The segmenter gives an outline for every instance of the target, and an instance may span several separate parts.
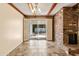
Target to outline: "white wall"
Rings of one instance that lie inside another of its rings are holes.
[[[21,43],[22,43],[23,37],[23,16],[17,11],[12,7],[10,5],[6,4],[0,4],[0,55],[6,55],[14,49]]]

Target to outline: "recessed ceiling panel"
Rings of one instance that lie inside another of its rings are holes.
[[[51,7],[52,3],[38,3],[37,6],[38,9],[36,9],[36,15],[46,15],[49,10]],[[33,15],[32,11],[29,7],[27,3],[14,3],[13,5],[15,6],[26,15]],[[35,8],[34,5],[36,4],[32,3],[33,7],[34,8]]]
[[[22,12],[26,15],[33,15],[35,14],[36,15],[47,15],[47,14],[51,8],[54,3],[30,3],[29,4],[32,4],[30,5],[34,8],[30,9],[32,8],[29,8],[28,4],[29,3],[14,3],[12,4],[16,7]],[[71,7],[75,5],[77,3],[57,3],[57,4],[54,9],[53,9],[49,15],[53,15],[57,13],[62,7]],[[34,14],[33,14],[33,10],[34,12]]]

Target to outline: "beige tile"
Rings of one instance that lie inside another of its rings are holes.
[[[29,40],[28,42],[24,42],[15,49],[10,53],[9,52],[8,56],[61,56],[65,55],[66,57],[66,54],[63,50],[55,48],[55,46],[54,42],[50,41],[42,40]]]

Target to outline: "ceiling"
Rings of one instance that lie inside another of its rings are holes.
[[[53,15],[56,14],[62,7],[71,7],[74,6],[76,3],[13,3],[13,4],[17,9],[19,9],[24,15]],[[49,12],[50,12],[50,13]],[[49,14],[48,13],[49,13]]]

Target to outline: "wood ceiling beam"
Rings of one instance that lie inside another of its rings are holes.
[[[57,4],[58,3],[54,3],[54,5],[53,3],[50,9],[47,14],[48,15],[53,11]]]

